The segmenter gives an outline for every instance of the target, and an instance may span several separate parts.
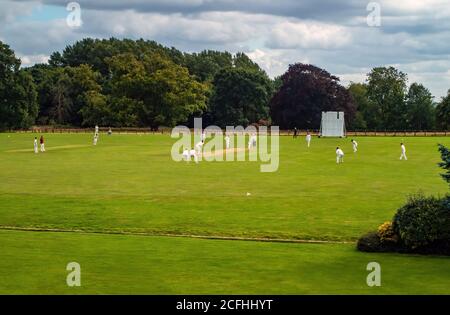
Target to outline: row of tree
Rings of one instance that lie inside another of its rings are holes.
[[[0,129],[26,128],[34,124],[86,127],[96,125],[118,127],[149,127],[155,129],[161,126],[191,125],[194,117],[202,117],[206,120],[205,124],[213,124],[224,127],[228,125],[273,124],[285,128],[318,129],[322,111],[340,110],[345,112],[349,129],[403,130],[450,129],[450,93],[436,105],[430,91],[420,84],[414,83],[407,87],[407,75],[391,67],[374,68],[368,75],[366,83],[353,83],[346,87],[342,86],[338,78],[324,70],[311,65],[299,64],[291,65],[285,74],[273,80],[255,63],[243,53],[233,55],[227,52],[205,51],[198,53],[184,53],[174,48],[167,48],[153,41],[138,40],[98,39],[87,38],[65,48],[63,52],[54,52],[46,64],[37,64],[28,68],[20,68],[20,61],[6,44],[0,42]]]

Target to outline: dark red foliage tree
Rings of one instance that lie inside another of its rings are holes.
[[[277,125],[284,129],[296,127],[302,129],[318,129],[320,126],[322,111],[341,111],[345,112],[347,125],[353,120],[356,112],[356,107],[352,97],[346,88],[340,85],[339,78],[332,75],[324,70],[312,65],[298,63],[290,66],[288,70],[285,74],[281,76],[282,84],[279,90],[273,97],[270,103],[271,114],[273,125]]]

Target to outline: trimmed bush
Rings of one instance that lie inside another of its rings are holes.
[[[377,252],[382,251],[381,248],[381,242],[380,238],[377,233],[378,232],[369,232],[360,238],[357,243],[357,249],[361,251],[368,252]]]
[[[365,252],[384,252],[401,251],[402,247],[398,246],[395,242],[387,241],[389,242],[383,242],[380,237],[378,233],[374,231],[366,234],[359,239],[357,243],[357,250]]]
[[[378,229],[378,235],[382,243],[388,243],[395,244],[398,242],[399,238],[397,234],[395,233],[392,222],[385,222],[385,223],[381,225]]]
[[[449,238],[450,234],[450,198],[441,199],[431,196],[429,197],[419,194],[409,197],[407,203],[401,208],[398,211],[394,218],[394,230],[399,236],[404,245],[409,249],[414,250],[425,247],[439,241],[443,241]]]

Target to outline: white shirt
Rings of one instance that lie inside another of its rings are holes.
[[[344,152],[340,149],[337,149],[336,152],[337,155],[344,156]]]
[[[406,149],[404,145],[401,145],[401,147],[402,153],[406,153]]]
[[[37,146],[38,143],[36,138],[34,141],[34,146]]]
[[[306,137],[306,141],[310,142],[311,140],[311,135],[307,135]]]
[[[358,145],[359,144],[355,141],[352,141],[354,147],[357,147]]]

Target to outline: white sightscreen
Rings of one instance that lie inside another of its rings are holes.
[[[320,134],[324,137],[345,137],[345,125],[344,112],[322,112],[321,130]]]

